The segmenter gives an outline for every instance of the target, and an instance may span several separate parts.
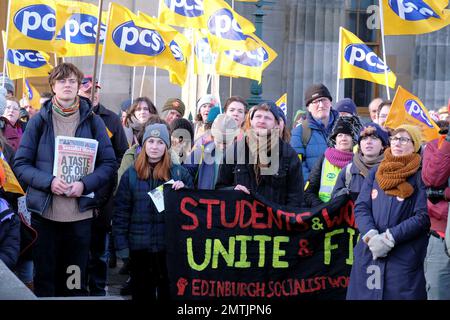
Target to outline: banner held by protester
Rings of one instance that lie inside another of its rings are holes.
[[[172,297],[178,299],[191,299],[195,300],[224,298],[231,299],[271,299],[344,299],[349,280],[349,275],[353,260],[353,247],[357,240],[353,210],[353,202],[347,200],[346,196],[341,196],[320,207],[309,209],[290,210],[268,202],[257,196],[253,197],[240,192],[209,190],[181,190],[174,192],[166,186],[164,198],[165,204],[168,271]]]

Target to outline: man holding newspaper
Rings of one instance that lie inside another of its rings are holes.
[[[113,174],[117,166],[113,149],[103,121],[91,111],[92,107],[90,101],[77,95],[84,74],[71,63],[62,63],[53,69],[49,76],[49,83],[54,94],[53,98],[45,103],[38,114],[30,120],[16,155],[14,168],[19,180],[28,185],[26,200],[28,209],[32,214],[32,226],[37,230],[39,237],[33,250],[35,270],[34,284],[36,296],[70,296],[81,295],[86,292],[85,281],[90,241],[93,208],[98,207],[97,193]]]

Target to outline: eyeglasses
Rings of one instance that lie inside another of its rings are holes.
[[[402,145],[406,145],[408,142],[412,141],[411,139],[404,137],[391,137],[389,138],[392,145],[393,142],[398,142]]]
[[[329,99],[327,98],[321,98],[317,99],[311,102],[310,104],[314,106],[318,106],[320,103],[324,103],[323,104],[329,101]]]

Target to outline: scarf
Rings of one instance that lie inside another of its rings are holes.
[[[261,168],[266,168],[270,166],[270,162],[271,154],[279,154],[271,152],[277,147],[280,147],[278,141],[274,143],[272,141],[272,137],[270,133],[267,134],[267,136],[257,136],[254,130],[248,130],[247,139],[247,143],[250,153],[249,159],[251,164],[253,159],[256,160],[254,166],[254,170],[256,179],[256,183],[258,186],[260,182],[261,172]],[[261,156],[263,157],[264,161],[261,161]],[[281,150],[278,151],[281,152]]]
[[[354,155],[353,160],[354,163],[359,170],[361,175],[362,175],[367,178],[370,169],[375,166],[379,164],[384,158],[384,154],[379,154],[376,158],[369,160],[364,157],[361,152],[358,152],[358,153]]]
[[[332,148],[328,147],[325,152],[325,157],[331,164],[336,166],[342,169],[345,166],[351,161],[353,157],[353,153],[350,151],[341,151],[335,148]]]
[[[406,181],[407,178],[415,174],[419,169],[421,158],[419,154],[415,153],[408,155],[396,157],[392,155],[390,147],[384,153],[385,158],[381,163],[376,174],[376,180],[383,191],[387,194],[393,196],[397,196],[404,199],[407,198],[413,194],[414,190],[413,186]]]
[[[54,111],[61,115],[65,117],[72,115],[78,111],[80,103],[80,99],[77,95],[74,101],[69,107],[65,107],[61,106],[61,105],[57,99],[56,96],[53,96],[52,101],[52,107]]]

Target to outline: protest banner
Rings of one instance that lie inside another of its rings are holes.
[[[78,181],[83,177],[93,172],[94,170],[98,145],[98,141],[92,139],[61,136],[57,136],[55,144],[55,153],[53,171],[53,175],[63,180],[69,184]]]
[[[166,223],[167,255],[167,264],[172,298],[186,300],[243,299],[345,299],[346,290],[353,261],[353,248],[358,238],[353,211],[353,203],[345,195],[335,198],[325,205],[312,209],[298,209],[294,210],[276,205],[257,196],[252,196],[236,191],[201,190],[195,191],[185,189],[174,191],[165,186],[164,192]]]

